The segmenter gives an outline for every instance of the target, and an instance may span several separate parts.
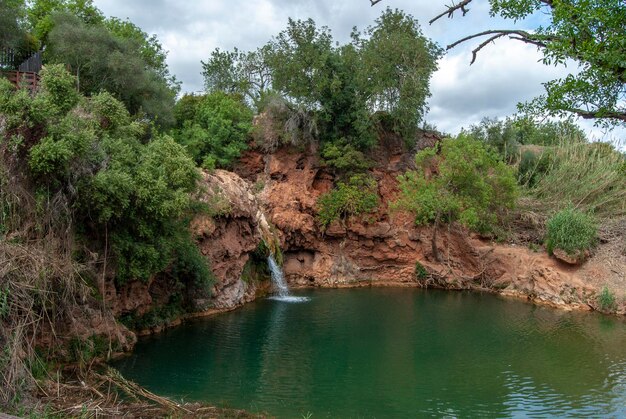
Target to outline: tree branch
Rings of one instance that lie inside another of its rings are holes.
[[[571,112],[585,119],[615,119],[626,122],[626,112],[608,111],[587,111],[580,109],[568,109],[567,111]]]
[[[518,40],[526,43],[535,45],[541,48],[547,48],[546,40],[547,42],[556,38],[543,35],[539,38],[525,31],[519,30],[488,30],[462,38],[447,46],[446,49],[449,50],[457,46],[462,43],[472,39],[488,35],[493,35],[476,47],[472,52],[472,59],[470,65],[476,61],[477,53],[490,43],[499,38],[505,36],[509,36],[510,39]]]
[[[463,17],[470,11],[465,7],[473,0],[464,0],[459,3],[455,5],[448,6],[448,9],[435,17],[429,21],[429,25],[433,23],[442,17],[447,15],[448,18],[453,18],[454,12],[460,9],[462,12]],[[379,2],[383,0],[371,0],[374,5],[373,1]]]

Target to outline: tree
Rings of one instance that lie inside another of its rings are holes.
[[[457,221],[471,229],[483,232],[493,231],[495,225],[506,210],[513,207],[517,196],[517,187],[512,168],[508,166],[491,150],[478,140],[462,133],[455,139],[449,138],[442,141],[440,152],[435,148],[428,148],[421,151],[415,157],[416,169],[405,173],[398,178],[401,194],[395,206],[413,213],[416,225],[433,224],[432,249],[433,257],[440,262],[441,258],[437,246],[437,233],[442,224]]]
[[[256,50],[244,53],[236,48],[232,51],[222,51],[218,48],[213,51],[207,63],[202,61],[206,92],[211,93],[219,91],[244,95],[250,103],[257,106],[261,98],[271,85],[271,74],[267,65],[266,56],[269,47],[265,46]]]
[[[54,13],[52,17],[53,27],[48,36],[47,58],[49,62],[68,64],[76,77],[78,90],[89,95],[105,90],[113,94],[124,103],[131,113],[144,112],[160,124],[166,126],[173,124],[172,110],[178,86],[163,77],[167,72],[154,49],[152,54],[153,62],[146,62],[143,52],[148,41],[138,42],[135,36],[121,39],[101,24],[86,24],[77,17],[67,13]]]
[[[93,0],[34,0],[29,4],[28,11],[28,20],[34,35],[43,45],[47,44],[49,34],[55,26],[53,19],[54,13],[67,13],[76,17],[86,24],[99,24],[104,21],[104,17],[101,11],[93,4]]]
[[[248,136],[252,128],[252,112],[242,99],[241,96],[231,95],[219,91],[205,96],[185,96],[178,102],[176,113],[180,118],[177,122],[182,128],[173,130],[172,134],[178,143],[184,146],[189,154],[198,164],[210,169],[217,167],[227,167],[247,148]]]
[[[12,48],[18,46],[21,39],[25,34],[21,25],[21,21],[25,13],[25,9],[24,0],[2,0],[0,3],[0,49],[7,48],[7,47]]]
[[[370,111],[385,111],[390,115],[396,131],[401,132],[406,138],[414,135],[415,128],[422,119],[426,109],[426,100],[430,95],[428,83],[431,75],[437,68],[436,59],[441,53],[439,47],[423,36],[418,22],[411,16],[387,8],[376,21],[374,26],[369,27],[365,32],[368,37],[363,44],[364,76],[372,92],[368,100]]]
[[[545,83],[546,94],[519,108],[531,114],[543,112],[559,116],[573,114],[606,126],[622,125],[626,124],[626,45],[626,4],[621,0],[528,0],[522,1],[500,0],[489,0],[492,16],[496,15],[516,21],[541,13],[550,16],[550,22],[546,27],[541,26],[532,31],[513,29],[489,30],[467,36],[447,46],[448,50],[462,43],[479,38],[485,39],[472,51],[472,64],[476,59],[478,52],[495,40],[505,37],[535,46],[543,52],[543,62],[547,65],[564,63],[567,59],[579,63],[580,71],[576,74],[570,74],[564,78]],[[452,17],[458,11],[465,15],[472,0],[463,0],[432,19],[430,24],[444,16]],[[370,0],[373,6],[383,0]]]
[[[517,159],[519,147],[523,145],[556,146],[563,141],[574,143],[586,142],[585,133],[575,124],[568,120],[560,121],[547,121],[538,123],[528,118],[508,118],[501,120],[485,118],[479,124],[471,126],[464,132],[492,147],[508,162],[513,163]]]
[[[104,22],[105,27],[114,35],[119,39],[125,40],[135,44],[145,64],[161,78],[168,81],[169,86],[177,90],[179,89],[179,83],[174,76],[170,74],[166,61],[167,57],[167,52],[163,48],[156,35],[149,35],[129,20],[123,20],[113,17],[111,17]]]
[[[205,84],[209,92],[219,90],[244,94],[254,99],[264,97],[270,82],[274,93],[278,93],[288,100],[291,108],[300,110],[300,114],[312,114],[323,140],[327,142],[345,142],[362,151],[371,148],[376,142],[375,122],[371,115],[378,110],[386,112],[393,128],[410,140],[425,110],[425,100],[429,96],[428,82],[435,67],[439,49],[421,34],[418,22],[411,16],[396,10],[387,9],[372,27],[361,33],[354,29],[351,43],[343,45],[335,43],[328,27],[318,27],[312,19],[304,20],[289,19],[287,27],[262,48],[252,53],[214,51],[210,60],[204,63]]]

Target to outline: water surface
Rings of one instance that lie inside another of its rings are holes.
[[[401,289],[354,289],[350,290],[319,290],[296,293],[309,301],[297,303],[264,299],[233,312],[193,322],[140,341],[132,355],[115,363],[124,375],[158,394],[188,401],[206,401],[213,404],[290,418],[311,414],[313,418],[446,416],[531,417],[595,416],[626,417],[626,322],[592,313],[564,312],[482,294]]]

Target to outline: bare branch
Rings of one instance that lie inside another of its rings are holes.
[[[525,31],[519,30],[488,30],[482,32],[471,35],[458,40],[451,44],[446,47],[447,50],[451,49],[466,41],[483,36],[488,35],[497,35],[501,36],[510,35],[517,35],[516,39],[526,42],[535,44],[543,42],[541,40],[529,33]],[[541,45],[545,47],[545,44]]]
[[[489,38],[485,41],[483,42],[476,48],[472,51],[472,59],[470,63],[471,66],[474,62],[475,62],[477,57],[477,53],[488,44],[503,36],[504,36],[508,35],[504,33],[499,33]]]
[[[448,9],[440,14],[429,21],[429,25],[433,23],[442,17],[447,15],[448,18],[453,18],[454,12],[460,9],[462,12],[463,17],[470,11],[465,7],[473,0],[464,0],[459,3],[455,5],[448,6]],[[380,0],[371,0],[372,2],[376,1],[377,4]]]

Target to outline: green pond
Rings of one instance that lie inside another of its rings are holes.
[[[499,298],[488,294],[407,289],[352,289],[348,290],[314,290],[296,293],[309,298],[306,302],[294,303],[263,299],[236,311],[189,323],[156,336],[140,340],[133,354],[113,364],[126,376],[158,394],[186,401],[205,401],[215,405],[268,413],[277,417],[347,418],[394,417],[581,417],[626,417],[626,323],[622,320],[591,313],[566,312]]]

